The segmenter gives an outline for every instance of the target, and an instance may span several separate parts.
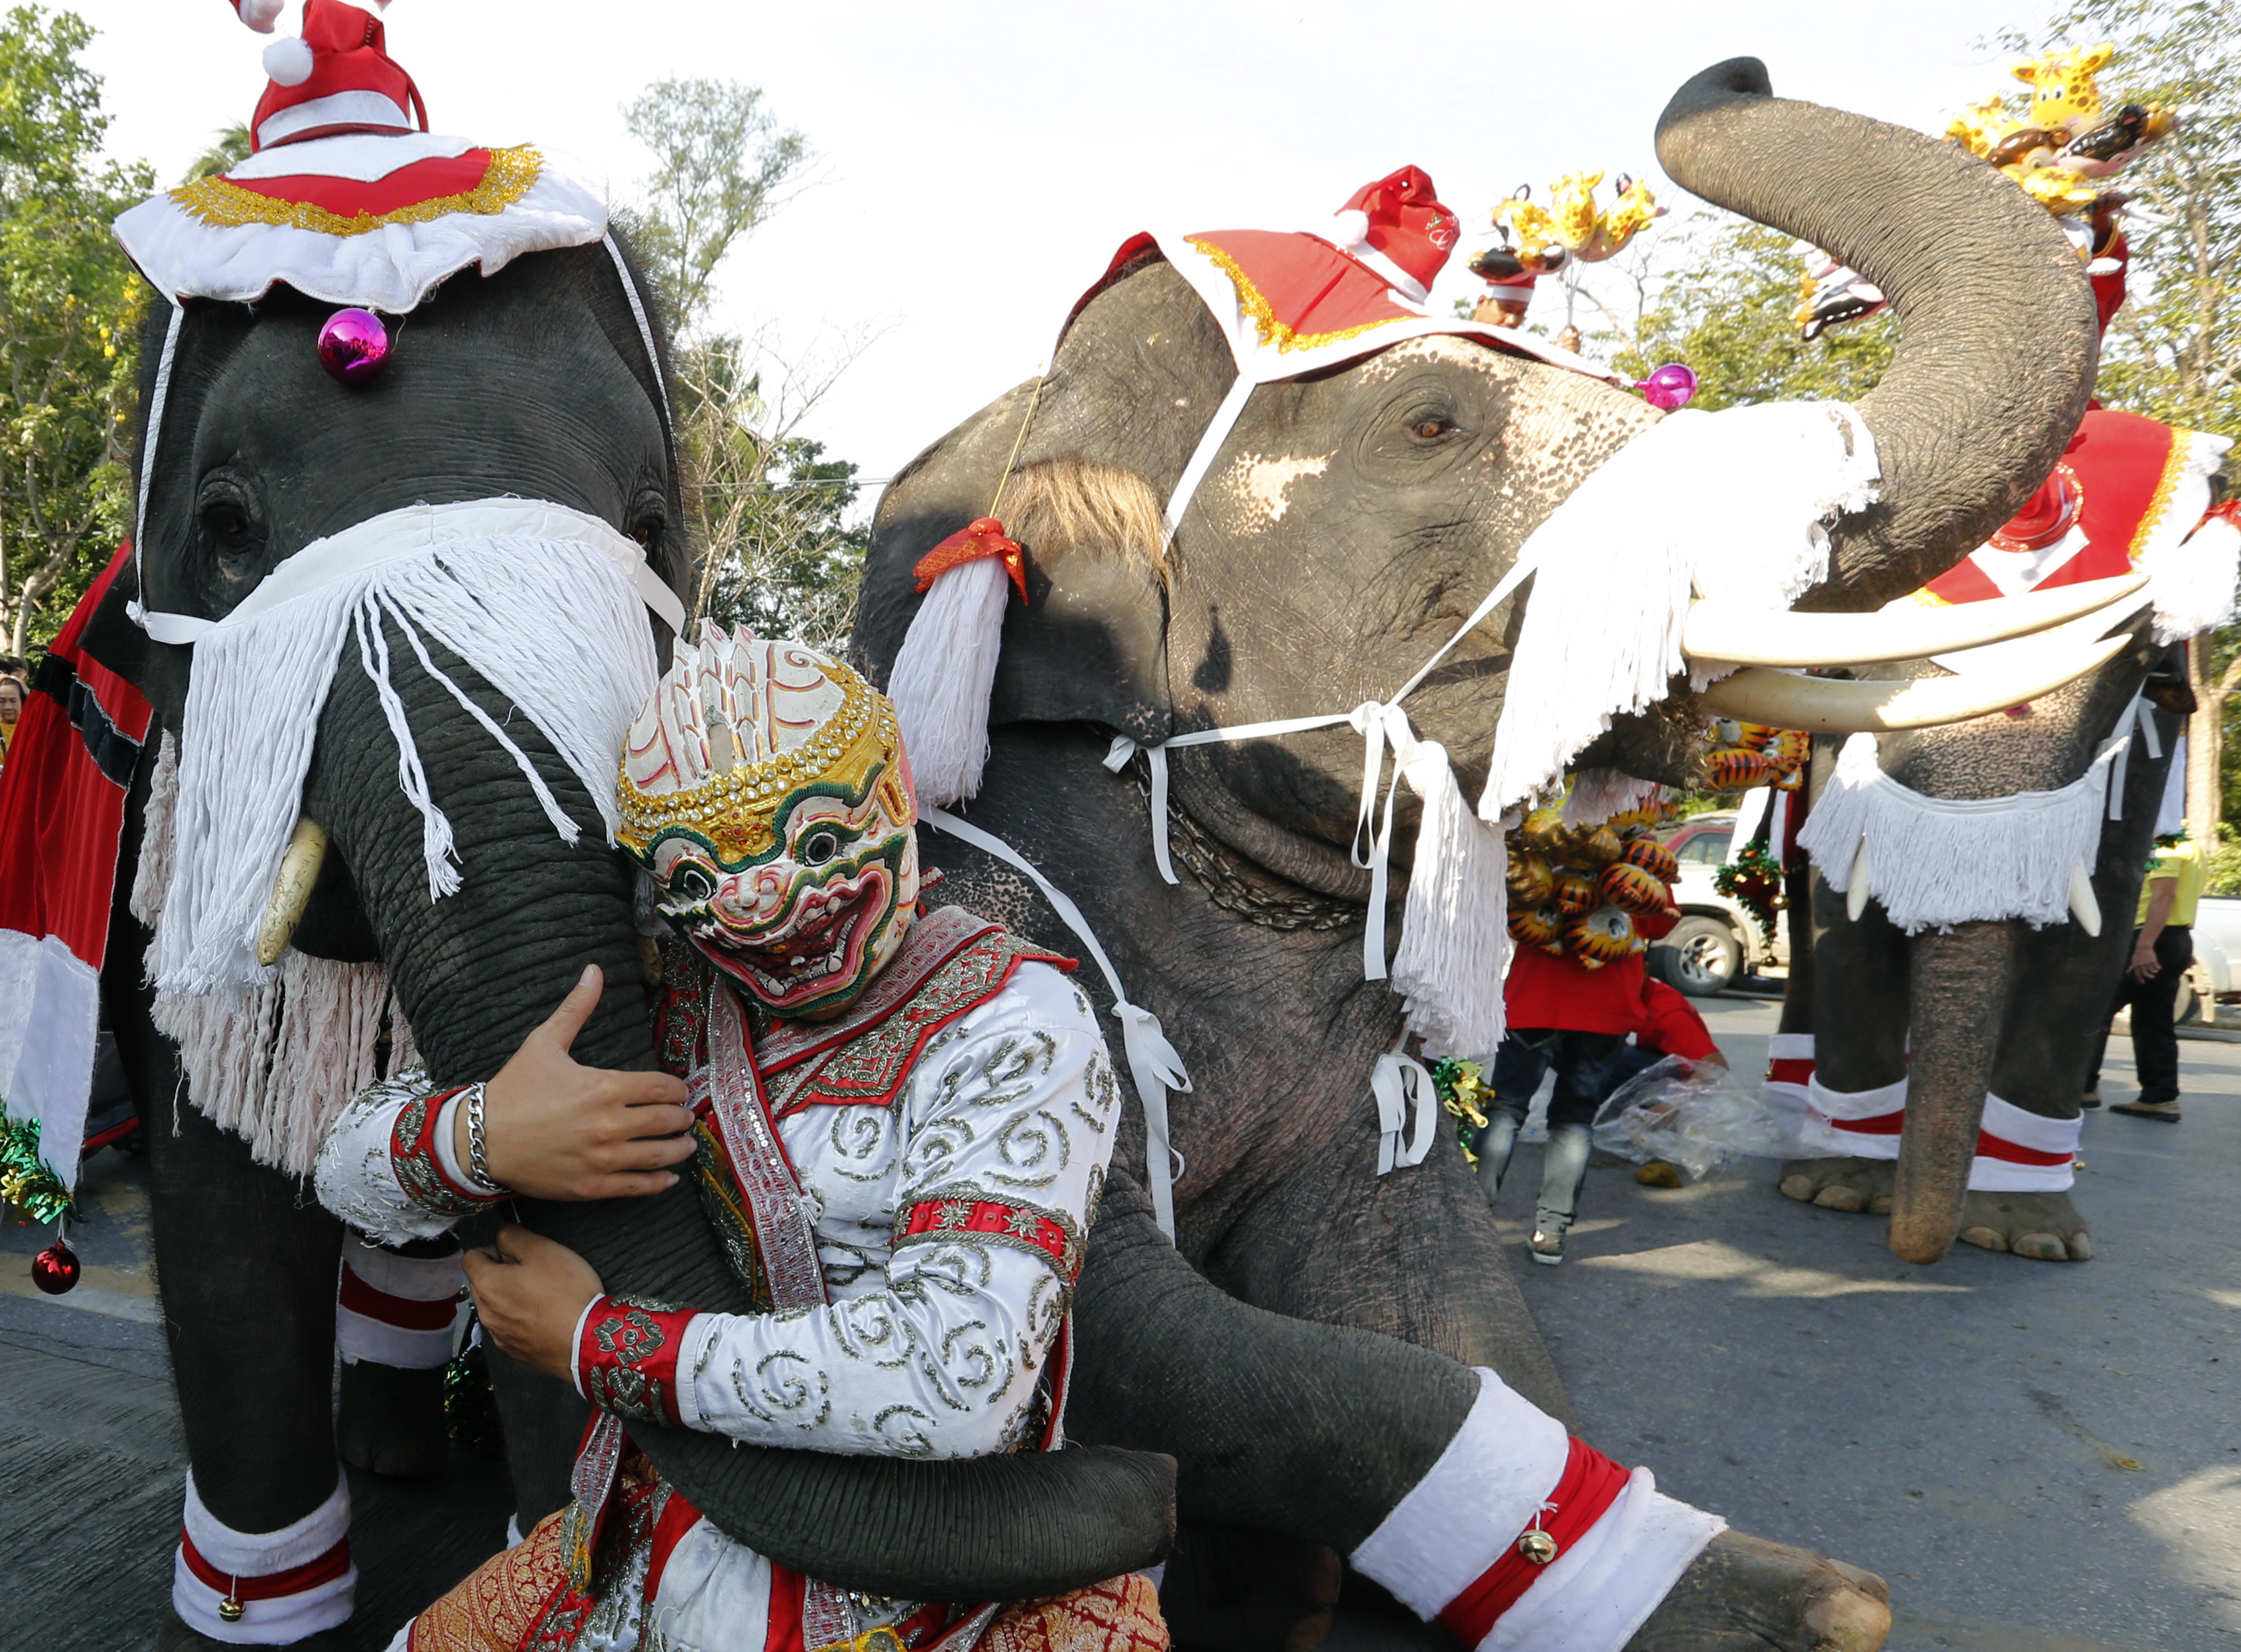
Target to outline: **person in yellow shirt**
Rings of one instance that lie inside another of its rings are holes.
[[[2140,896],[2133,944],[2109,1017],[2128,1006],[2131,1011],[2131,1036],[2140,1093],[2134,1101],[2112,1107],[2111,1112],[2177,1123],[2180,1118],[2177,1042],[2174,1029],[2175,1003],[2193,955],[2191,929],[2208,874],[2207,861],[2198,845],[2184,833],[2158,837]],[[2098,1107],[2098,1079],[2109,1031],[2104,1023],[2088,1077],[2084,1106]]]

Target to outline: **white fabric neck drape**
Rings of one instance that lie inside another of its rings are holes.
[[[431,900],[455,892],[460,881],[451,825],[433,792],[390,669],[388,627],[400,633],[421,665],[518,766],[558,834],[572,843],[580,833],[512,736],[433,664],[425,643],[431,637],[459,656],[533,724],[592,796],[611,841],[616,821],[617,756],[626,727],[659,679],[645,606],[662,598],[662,617],[682,622],[677,600],[646,571],[642,550],[602,521],[547,502],[500,499],[391,511],[296,553],[221,622],[195,622],[195,659],[180,745],[173,878],[161,940],[157,986],[172,993],[239,993],[268,976],[255,960],[256,932],[294,824],[324,704],[342,652],[354,638],[360,665],[374,683],[398,753],[398,783],[420,814]]]

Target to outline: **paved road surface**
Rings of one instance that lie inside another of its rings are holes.
[[[1934,1269],[1908,1267],[1884,1249],[1880,1220],[1796,1207],[1773,1192],[1771,1165],[1748,1162],[1679,1192],[1642,1189],[1623,1168],[1593,1173],[1565,1265],[1518,1269],[1592,1439],[1622,1461],[1649,1463],[1667,1488],[1763,1535],[1816,1545],[1889,1576],[1900,1614],[1896,1652],[2228,1652],[2241,1643],[2241,1045],[2185,1043],[2188,1114],[2177,1127],[2100,1114],[2088,1120],[2078,1199],[2095,1222],[2096,1261],[2057,1267],[1963,1249]],[[79,1235],[86,1283],[59,1301],[31,1293],[24,1261],[45,1237],[13,1224],[0,1228],[0,1548],[8,1559],[0,1652],[130,1648],[166,1597],[184,1455],[155,1314],[139,1167],[105,1153],[88,1166],[93,1219]],[[461,1451],[446,1481],[412,1487],[354,1475],[363,1645],[371,1648],[500,1540],[508,1497],[501,1473]],[[1762,1065],[1772,1006],[1724,999],[1707,1007],[1716,1035],[1743,1071]],[[1538,1182],[1537,1149],[1523,1149],[1499,1212],[1515,1261]]]

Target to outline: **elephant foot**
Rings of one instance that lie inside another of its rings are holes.
[[[1895,1161],[1856,1157],[1827,1157],[1786,1162],[1778,1186],[1784,1196],[1825,1208],[1856,1214],[1889,1214],[1891,1210],[1896,1167]]]
[[[449,1460],[449,1439],[443,1403],[443,1368],[406,1369],[363,1361],[342,1366],[336,1431],[338,1451],[346,1463],[389,1477],[425,1477],[443,1473]]]
[[[1888,1588],[1880,1577],[1807,1551],[1729,1530],[1716,1536],[1689,1568],[1628,1644],[1625,1652],[1873,1652],[1883,1646],[1890,1627]]]
[[[199,1633],[167,1609],[153,1638],[148,1644],[150,1652],[204,1652],[207,1649],[234,1646]],[[348,1623],[319,1631],[286,1644],[298,1652],[358,1652],[358,1643]]]
[[[2093,1250],[2084,1220],[2074,1207],[2068,1193],[2009,1193],[1971,1191],[1966,1195],[1959,1239],[1983,1249],[2049,1261],[2082,1261],[2090,1259]]]

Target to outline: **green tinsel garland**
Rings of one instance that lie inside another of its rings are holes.
[[[471,1316],[468,1345],[445,1366],[442,1383],[443,1405],[449,1436],[480,1455],[497,1455],[503,1452],[502,1426],[488,1365],[487,1351],[478,1334],[478,1323]]]
[[[1475,1145],[1477,1132],[1486,1127],[1489,1121],[1477,1100],[1484,1088],[1482,1069],[1477,1062],[1448,1058],[1434,1063],[1430,1068],[1435,1092],[1444,1109],[1458,1119],[1458,1136],[1468,1163],[1476,1165]]]
[[[1716,890],[1743,906],[1755,918],[1770,946],[1776,940],[1776,914],[1783,906],[1782,866],[1759,845],[1749,842],[1735,852],[1733,861],[1720,867],[1714,876]]]
[[[40,1154],[40,1125],[37,1120],[15,1120],[0,1112],[0,1197],[25,1213],[35,1222],[46,1225],[64,1219],[77,1220],[79,1213],[72,1194]]]

